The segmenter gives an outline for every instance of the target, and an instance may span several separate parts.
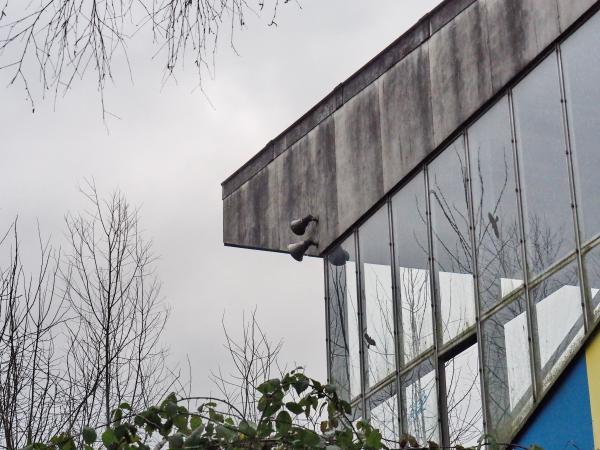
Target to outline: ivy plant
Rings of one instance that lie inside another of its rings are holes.
[[[80,448],[84,450],[158,450],[162,449],[179,450],[197,449],[210,450],[242,450],[246,449],[269,450],[337,450],[442,449],[436,442],[419,443],[413,436],[401,435],[399,442],[392,443],[384,440],[380,431],[367,422],[351,420],[351,404],[339,397],[334,387],[309,378],[300,370],[294,370],[278,378],[271,379],[258,386],[260,397],[258,401],[259,419],[256,423],[246,420],[241,412],[233,405],[225,401],[208,397],[179,398],[172,392],[160,404],[139,412],[133,412],[127,402],[112,411],[112,421],[100,429],[86,427],[75,433],[62,433],[55,436],[48,442],[30,444],[25,450],[74,450]],[[502,446],[489,437],[483,437],[477,449],[500,450]],[[185,406],[191,401],[201,402],[193,411]],[[458,450],[465,449],[459,445],[451,448]],[[542,450],[534,446],[528,450]]]

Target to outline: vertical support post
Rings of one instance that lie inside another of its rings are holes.
[[[362,276],[361,262],[360,255],[359,235],[358,231],[354,231],[354,238],[356,261],[356,265],[355,274],[357,282],[357,300],[359,336],[359,357],[360,375],[361,397],[361,405],[363,413],[363,420],[369,420],[369,413],[367,409],[365,394],[366,392],[366,382],[368,366],[367,357],[365,350],[364,336],[365,330],[364,320],[365,310],[363,295],[363,286],[364,282]]]
[[[330,384],[332,379],[331,376],[331,350],[330,327],[330,303],[329,280],[328,257],[323,258],[324,268],[324,278],[325,296],[324,294],[325,311],[326,355],[327,383]]]
[[[398,415],[397,420],[400,433],[404,432],[404,425],[402,420],[404,408],[401,392],[400,369],[403,365],[403,351],[402,312],[400,304],[400,293],[398,287],[398,283],[396,263],[394,227],[392,202],[390,197],[387,202],[388,212],[389,240],[392,276],[392,293],[394,324],[395,372],[395,377]]]
[[[590,324],[594,322],[591,301],[588,292],[583,262],[580,220],[580,215],[578,206],[572,146],[570,126],[568,114],[567,99],[561,50],[560,45],[556,45],[556,53],[559,75],[562,114],[565,143],[565,149],[569,178],[572,214],[575,234],[576,250],[580,282],[581,296],[581,304],[583,313],[584,331],[587,332],[590,330]]]
[[[534,403],[538,401],[541,388],[541,378],[540,380],[541,368],[539,350],[537,344],[537,317],[535,308],[530,297],[529,286],[529,274],[527,258],[527,243],[525,231],[525,221],[523,205],[521,177],[518,147],[512,90],[509,90],[508,95],[512,145],[515,176],[519,225],[521,234],[520,244],[523,269],[524,290],[526,305],[529,353],[532,387],[532,391]]]

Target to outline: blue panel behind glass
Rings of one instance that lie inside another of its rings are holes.
[[[527,446],[536,444],[547,450],[577,449],[584,450],[590,450],[594,449],[592,424],[585,354],[581,354],[571,366],[563,375],[554,389],[540,406],[538,411],[524,428],[523,432],[514,441],[520,445]]]

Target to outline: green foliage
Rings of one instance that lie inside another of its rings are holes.
[[[277,450],[384,450],[392,448],[417,450],[441,448],[435,442],[419,444],[413,436],[403,435],[398,443],[391,443],[384,440],[380,431],[364,421],[352,422],[350,404],[338,397],[334,387],[309,378],[299,370],[294,370],[281,378],[268,380],[257,387],[261,395],[257,405],[261,415],[257,423],[249,422],[231,405],[224,401],[204,398],[179,399],[172,392],[158,405],[134,414],[129,404],[123,403],[112,412],[112,421],[104,427],[99,440],[97,430],[86,427],[78,434],[59,434],[46,443],[35,443],[28,446],[26,450],[73,450],[80,448],[87,450],[101,449],[112,450],[148,450],[152,447],[167,448],[171,450],[204,449],[209,450],[242,450],[246,449]],[[500,450],[500,446],[490,436],[484,436],[476,449]],[[182,403],[191,400],[205,401],[195,410],[190,412]],[[467,450],[460,446],[454,446],[458,450]],[[541,450],[537,445],[529,450]],[[311,424],[318,423],[316,430]]]

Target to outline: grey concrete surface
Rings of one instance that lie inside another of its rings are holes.
[[[279,172],[280,188],[278,194],[278,201],[281,206],[278,224],[281,242],[284,247],[288,244],[304,239],[293,234],[289,227],[290,221],[294,218],[300,218],[310,214],[316,215],[320,218],[318,226],[311,225],[306,234],[320,242],[331,242],[337,235],[337,204],[335,142],[335,128],[334,121],[331,116],[293,146],[273,163]],[[309,254],[315,255],[319,253],[319,248],[310,247]]]
[[[429,50],[434,137],[434,146],[439,145],[492,95],[490,66],[487,33],[487,24],[483,1],[475,3],[456,17],[429,39]]]
[[[386,192],[393,188],[404,175],[412,170],[427,154],[433,146],[433,129],[431,105],[431,91],[429,67],[429,46],[426,42],[382,76],[378,84],[381,113],[381,126],[383,165],[383,176],[384,188]]]
[[[223,183],[224,244],[284,252],[288,244],[301,239],[290,232],[289,221],[310,213],[320,215],[321,221],[310,231],[320,242],[319,249],[311,249],[310,254],[318,255],[365,215],[375,204],[491,99],[516,77],[598,0],[446,0],[297,121]]]

